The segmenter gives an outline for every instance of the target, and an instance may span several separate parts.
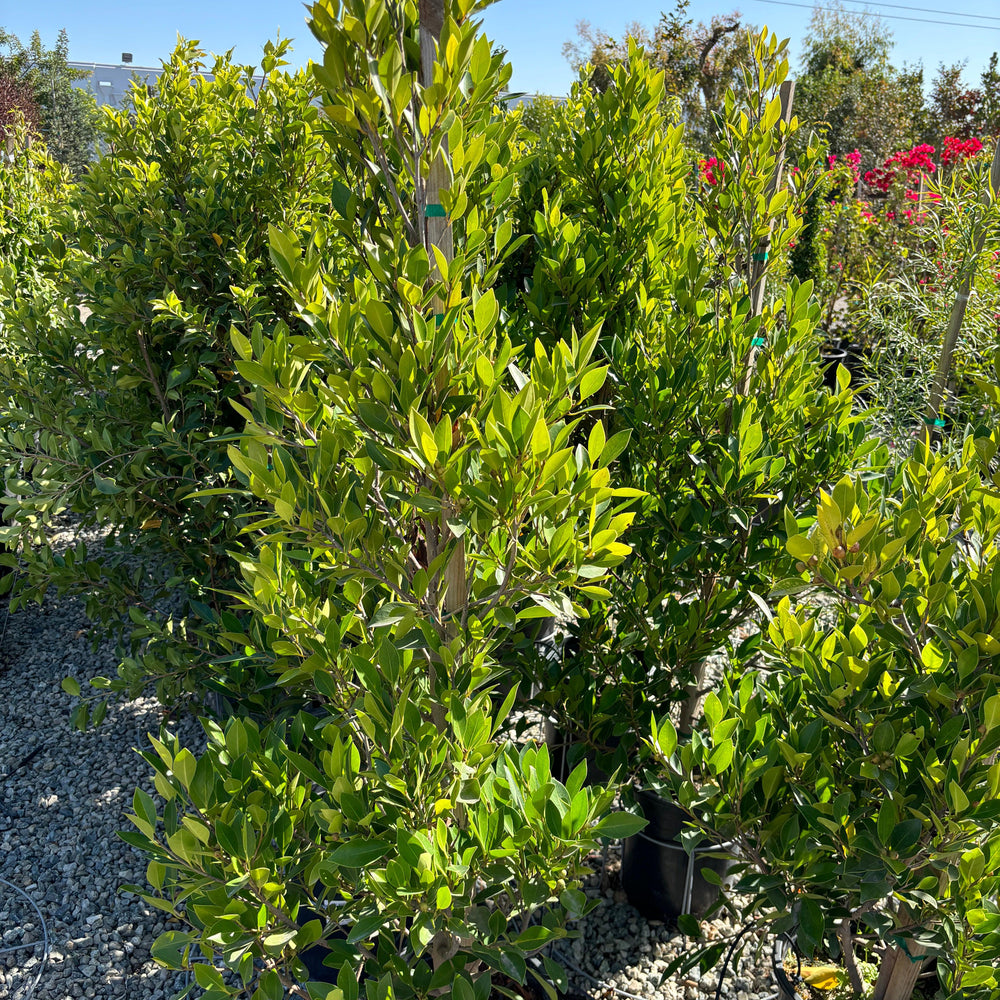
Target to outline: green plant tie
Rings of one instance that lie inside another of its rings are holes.
[[[426,207],[425,214],[426,218],[446,218],[447,216],[443,206],[437,203],[428,203]]]
[[[926,424],[941,428],[945,427],[945,419],[938,417],[931,418],[927,417],[923,419]]]
[[[766,342],[765,338],[761,337],[754,337],[751,341],[751,347],[762,347],[766,346]]]
[[[911,955],[906,944],[906,939],[901,935],[892,935],[888,939],[898,947],[901,952],[908,957],[911,963],[915,964],[930,958],[930,954]]]
[[[444,315],[445,314],[441,313],[434,314],[435,321],[435,325],[439,326],[443,323],[444,319]]]
[[[752,253],[752,260],[758,262],[766,262],[768,259],[768,251],[757,253]]]

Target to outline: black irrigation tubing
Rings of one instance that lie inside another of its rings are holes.
[[[566,957],[564,953],[552,945],[549,953],[558,961],[571,969],[576,973],[605,990],[609,990],[618,995],[634,1000],[648,1000],[648,998],[623,990],[586,972]],[[715,994],[715,1000],[721,1000],[722,990],[727,972],[734,953],[742,938],[751,930],[759,924],[759,920],[753,920],[744,925],[736,935],[731,945],[721,968]],[[774,1000],[781,994],[774,994],[767,1000]]]
[[[605,990],[610,990],[616,994],[634,1000],[648,1000],[648,998],[622,990],[586,972],[577,966],[558,949],[553,946],[549,951],[557,961],[567,966],[581,976]]]
[[[723,983],[729,967],[730,962],[738,945],[743,937],[759,923],[756,919],[747,922],[736,935],[727,953],[720,971],[715,996],[715,1000],[721,1000]]]
[[[43,742],[34,747],[23,759],[2,775],[0,775],[0,778],[7,779],[21,769],[25,767],[35,759],[41,751],[45,748],[47,744]]]
[[[41,979],[50,955],[50,945],[47,925],[40,909],[32,897],[22,889],[1,877],[0,882],[24,898],[35,912],[42,930],[43,940],[43,954],[34,980],[24,997],[24,1000],[30,1000]],[[0,954],[36,948],[37,942],[32,942],[0,949]]]

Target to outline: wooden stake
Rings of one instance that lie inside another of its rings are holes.
[[[451,224],[440,202],[440,191],[450,183],[450,174],[447,162],[448,149],[445,137],[441,149],[441,155],[432,162],[419,199],[419,221],[424,244],[429,256],[432,269],[436,272],[436,262],[430,247],[435,244],[449,262],[453,259],[453,237]],[[433,71],[440,37],[445,17],[445,0],[419,0],[419,29],[421,60],[421,84],[429,87],[433,82]],[[435,307],[440,308],[443,304],[436,302]]]
[[[944,424],[940,412],[955,350],[969,299],[976,263],[985,243],[986,233],[985,227],[977,237],[972,260],[966,262],[966,271],[953,304],[924,418],[932,438]],[[989,191],[983,195],[986,204],[990,204],[1000,190],[1000,142],[998,142],[991,168]]]
[[[449,263],[454,257],[452,226],[441,203],[441,190],[450,184],[447,140],[444,136],[440,154],[432,162],[422,188],[418,190],[418,216],[421,235],[434,276],[441,277],[432,248],[435,245]],[[446,0],[419,0],[419,31],[421,62],[421,82],[424,87],[432,85],[438,46],[445,19]],[[455,620],[464,611],[468,599],[464,542],[460,538],[444,572],[444,611],[451,619],[445,633],[449,637],[457,636],[458,628]],[[433,660],[430,665],[430,681],[434,723],[440,731],[445,728],[445,707],[436,701],[437,670]],[[451,533],[447,523],[449,513],[446,509],[441,515],[439,538],[442,546]],[[433,301],[434,321],[441,322],[445,303],[436,296]]]
[[[883,956],[882,967],[871,1000],[910,1000],[920,974],[927,963],[928,959],[914,956],[912,941],[906,941],[906,947],[892,947],[887,949]]]
[[[768,233],[757,245],[751,256],[749,278],[750,311],[752,316],[759,316],[763,311],[767,263],[771,239],[770,234],[773,223],[773,219],[768,225]],[[788,125],[791,121],[795,87],[795,80],[787,80],[780,85],[779,93],[781,104],[781,121]],[[774,170],[767,189],[767,201],[769,202],[780,186],[782,180],[786,143],[783,139],[776,156]],[[738,388],[738,395],[746,395],[750,377],[758,351],[762,344],[757,343],[758,338],[753,339],[747,357],[746,366]]]

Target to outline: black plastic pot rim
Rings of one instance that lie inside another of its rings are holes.
[[[651,836],[643,831],[639,831],[635,836],[645,840],[657,846],[675,850],[679,850],[694,856],[700,854],[710,854],[722,850],[728,850],[734,847],[735,841],[729,841],[705,847],[699,846],[695,847],[689,852],[684,845],[673,842],[664,841]]]

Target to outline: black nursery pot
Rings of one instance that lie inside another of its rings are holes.
[[[624,841],[621,876],[623,888],[631,904],[647,918],[673,921],[686,912],[700,919],[719,897],[719,887],[705,880],[701,873],[701,868],[708,868],[724,879],[731,864],[731,860],[707,857],[707,853],[718,850],[718,846],[701,845],[689,856],[678,839],[690,816],[680,807],[648,790],[638,792],[639,807],[649,824],[642,832]]]
[[[848,353],[845,349],[838,347],[829,347],[822,350],[820,356],[820,363],[823,373],[824,386],[832,390],[837,390],[837,382],[836,378],[838,366],[842,364],[847,366]]]
[[[307,948],[297,956],[308,970],[308,979],[315,982],[336,984],[339,973],[339,965],[335,967],[324,964],[324,960],[331,954],[331,949],[317,942]],[[341,925],[325,939],[332,944],[334,949],[341,948],[348,952],[346,942],[350,926],[349,922]],[[310,921],[316,919],[325,922],[330,916],[301,905],[297,918],[297,923],[300,928]],[[363,970],[360,977],[362,983],[367,977]],[[346,955],[340,959],[341,962],[346,959]]]
[[[546,743],[549,749],[551,773],[554,778],[565,783],[573,770],[582,760],[587,762],[587,775],[583,785],[588,786],[606,784],[610,778],[610,773],[596,763],[597,753],[593,748],[584,746],[575,734],[558,727],[550,720],[545,720]],[[612,738],[613,747],[617,747],[619,739]]]

